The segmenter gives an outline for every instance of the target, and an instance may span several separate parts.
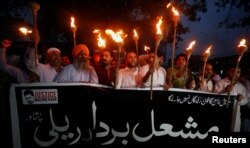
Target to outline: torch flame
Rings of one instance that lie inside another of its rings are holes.
[[[179,12],[178,11],[172,4],[173,3],[168,3],[166,7],[168,7],[166,8],[172,7],[172,11],[174,15],[175,16],[179,16]]]
[[[71,17],[71,28],[76,28],[75,23],[75,18],[73,17]]]
[[[103,48],[107,47],[106,46],[106,40],[101,37],[101,33],[100,30],[96,29],[92,32],[94,33],[98,33],[98,38],[97,39],[98,43],[98,47]]]
[[[133,32],[134,30],[134,34],[133,38],[134,40],[138,40],[139,38],[138,34],[134,28]]]
[[[212,47],[212,46],[211,44],[205,52],[205,54],[210,54],[210,51]]]
[[[95,33],[99,33],[101,31],[99,29],[95,29],[93,32],[95,35]]]
[[[168,3],[166,7],[168,8],[172,6],[172,3]]]
[[[179,16],[179,12],[177,10],[173,5],[172,7],[172,11],[174,14],[174,16]]]
[[[247,50],[246,39],[241,39],[241,40],[238,46],[237,51],[240,56],[243,56],[244,52],[248,51]]]
[[[22,33],[26,35],[32,33],[32,30],[28,30],[27,28],[23,27],[19,28],[19,29]]]
[[[210,55],[211,55],[210,51],[212,47],[212,46],[211,44],[203,54],[203,61],[205,61],[205,63]],[[204,70],[203,68],[203,72],[204,74]]]
[[[240,43],[239,43],[238,47],[247,47],[246,44],[246,39],[241,39]]]
[[[106,34],[111,36],[113,40],[117,43],[123,43],[123,40],[127,35],[124,34],[122,30],[119,31],[115,33],[114,31],[110,29],[106,29],[105,32]]]
[[[145,45],[144,48],[144,49],[146,52],[150,50],[150,47],[149,47]]]
[[[157,31],[156,34],[162,34],[161,28],[160,27],[163,21],[162,20],[162,16],[161,16],[157,24],[156,23],[156,27]]]
[[[193,46],[195,45],[196,41],[195,40],[191,42],[186,50],[192,50]]]

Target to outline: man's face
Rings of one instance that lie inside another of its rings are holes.
[[[205,76],[206,78],[210,78],[211,77],[213,73],[213,69],[212,65],[208,64],[205,66]]]
[[[93,59],[94,63],[99,63],[100,61],[100,55],[95,53],[93,56]]]
[[[60,53],[56,51],[51,51],[53,52],[49,52],[46,57],[47,62],[53,67],[57,67],[61,65],[61,54]]]
[[[88,61],[89,59],[89,53],[87,51],[83,50],[81,50],[81,52],[77,54],[76,58],[79,63],[84,63]]]
[[[34,96],[30,94],[26,94],[28,95],[25,95],[25,98],[28,103],[28,104],[32,104],[35,100]]]
[[[227,74],[227,75],[230,80],[232,80],[234,75],[235,74],[235,79],[233,80],[237,81],[240,76],[241,72],[241,70],[239,67],[238,69],[236,73],[236,75],[235,72],[237,70],[235,68],[231,68],[231,70],[230,68]]]
[[[61,59],[61,64],[64,66],[68,65],[69,63],[70,65],[70,61],[68,57],[67,56],[63,56]]]
[[[134,52],[130,52],[129,54],[128,52],[126,59],[127,67],[133,67],[137,66],[137,57],[135,53]]]
[[[101,60],[102,64],[104,64],[106,66],[110,64],[113,58],[111,56],[109,51],[103,51],[101,55]]]

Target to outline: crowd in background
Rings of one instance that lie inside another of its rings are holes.
[[[237,94],[237,113],[234,131],[250,132],[250,72],[245,75],[241,75],[241,68],[236,69],[236,65],[229,65],[227,66],[225,78],[215,72],[213,65],[209,62],[201,66],[199,71],[195,72],[190,70],[191,65],[187,65],[187,55],[183,53],[176,56],[175,60],[174,67],[162,67],[163,61],[163,54],[159,51],[150,50],[148,54],[138,55],[136,51],[132,49],[126,49],[123,57],[117,57],[112,50],[108,49],[90,51],[86,44],[79,44],[73,47],[72,51],[72,55],[62,55],[61,50],[56,47],[49,47],[44,54],[39,57],[36,53],[34,47],[31,45],[26,48],[25,49],[23,54],[13,53],[9,52],[13,41],[6,39],[1,40],[0,57],[0,67],[1,75],[9,78],[13,83],[52,82],[74,82],[93,83],[105,85],[119,89],[120,88],[127,88],[162,87],[167,91],[171,88],[177,88],[202,91],[206,92],[223,93],[228,93]],[[72,60],[68,57],[72,56]]]

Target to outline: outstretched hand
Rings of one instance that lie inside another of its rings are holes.
[[[3,39],[1,42],[1,46],[4,48],[8,48],[12,45],[12,41],[7,39]]]

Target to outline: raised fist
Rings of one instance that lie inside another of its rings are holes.
[[[7,48],[11,46],[12,42],[12,41],[7,39],[3,39],[1,42],[1,44],[3,48]]]

